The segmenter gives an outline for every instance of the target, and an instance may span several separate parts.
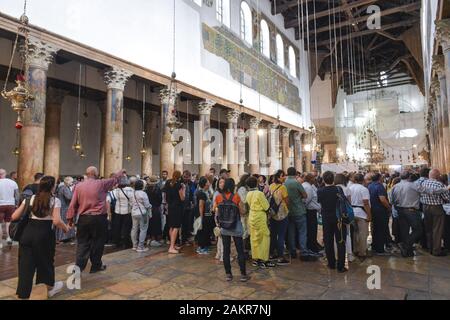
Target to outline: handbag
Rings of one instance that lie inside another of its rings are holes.
[[[202,230],[203,229],[202,216],[200,216],[196,218],[193,225],[193,229],[194,229],[192,233],[193,235],[197,235],[198,231]]]
[[[146,207],[145,214],[142,210],[138,201],[137,200],[135,192],[134,193],[134,198],[137,206],[141,214],[145,221],[146,221],[153,216],[152,215],[151,209],[152,208],[148,209]]]
[[[24,212],[21,217],[17,220],[10,223],[8,231],[11,239],[16,242],[19,242],[24,230],[28,223],[30,218],[30,204],[31,198],[26,198],[25,203],[25,207]]]

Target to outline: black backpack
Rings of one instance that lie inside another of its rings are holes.
[[[225,194],[222,194],[223,200],[218,206],[218,214],[217,219],[220,227],[226,230],[231,230],[235,229],[237,223],[240,216],[239,209],[237,205],[232,201],[235,194],[231,194],[229,199],[226,198]]]
[[[283,186],[281,185],[273,191],[270,195],[269,200],[269,211],[272,216],[277,216],[282,203],[282,201],[281,200],[278,204],[275,198],[275,193]]]

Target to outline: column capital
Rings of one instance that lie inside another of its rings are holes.
[[[226,117],[228,121],[228,123],[237,123],[241,114],[238,110],[230,110],[229,112],[228,110]]]
[[[166,88],[160,90],[160,96],[161,104],[168,104],[175,105],[178,98],[178,96],[181,92],[175,88],[171,87],[173,88],[166,87]]]
[[[432,59],[432,66],[433,70],[437,73],[439,78],[442,78],[446,76],[445,65],[445,59],[444,55],[434,55]]]
[[[133,74],[131,72],[119,67],[114,66],[105,70],[104,74],[104,78],[105,84],[106,84],[108,89],[117,89],[123,91],[128,80]]]
[[[47,104],[49,104],[62,105],[64,101],[65,98],[69,92],[65,90],[57,88],[51,87],[50,86],[47,90],[47,99],[46,97]]]
[[[450,17],[449,19],[437,20],[435,21],[436,29],[436,38],[442,47],[444,51],[444,52],[450,50]]]
[[[211,112],[213,108],[216,104],[216,102],[212,100],[206,99],[206,100],[199,102],[198,106],[197,107],[200,115],[211,115]]]
[[[289,137],[292,130],[293,129],[288,128],[284,128],[282,131],[282,136],[287,138]]]
[[[253,129],[259,129],[259,125],[261,124],[261,119],[255,118],[251,118],[249,122],[250,128]]]
[[[275,130],[279,129],[279,125],[277,124],[272,124],[274,123],[270,124],[269,124],[268,128],[270,129],[268,130]]]
[[[294,137],[295,141],[301,141],[301,139],[302,133],[299,131],[295,131],[294,133]]]
[[[30,37],[28,44],[28,52],[25,52],[26,48],[23,41],[20,46],[20,50],[22,57],[27,59],[27,63],[32,67],[38,68],[47,71],[49,67],[53,60],[55,54],[59,51],[58,47],[52,44],[43,41],[35,37]]]

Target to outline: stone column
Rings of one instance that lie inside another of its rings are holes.
[[[444,58],[437,61],[437,71],[440,83],[441,83],[441,95],[443,110],[443,118],[445,140],[446,148],[445,152],[447,157],[446,166],[447,173],[450,172],[450,130],[449,126],[450,118],[450,70],[450,18],[442,20],[436,22],[436,37],[442,47]]]
[[[285,174],[290,166],[290,134],[292,130],[288,128],[284,128],[282,131],[282,167]]]
[[[35,100],[29,103],[29,108],[24,112],[23,121],[23,127],[21,131],[20,148],[20,153],[18,159],[18,179],[19,187],[22,188],[26,185],[33,182],[33,177],[35,173],[43,171],[44,159],[44,142],[46,119],[47,72],[50,64],[54,56],[59,49],[52,45],[33,37],[29,39],[28,55],[27,53],[29,69],[28,78],[31,92],[34,96]],[[23,46],[21,50],[26,50]]]
[[[104,167],[105,155],[105,146],[106,134],[105,130],[106,118],[106,101],[102,101],[98,103],[98,105],[101,115],[101,123],[100,140],[99,161],[99,173],[101,177],[105,177],[106,179]]]
[[[260,173],[259,150],[259,139],[258,134],[259,126],[261,122],[261,120],[256,118],[252,118],[250,121],[249,142],[249,153],[250,173],[253,174],[258,174]]]
[[[238,129],[238,156],[239,176],[245,175],[246,171],[246,167],[245,169],[246,161],[246,143],[247,137],[246,139],[246,134],[243,129]]]
[[[52,176],[58,179],[60,172],[60,134],[61,112],[62,106],[67,92],[62,90],[49,87],[47,94],[47,105],[46,116],[45,133],[44,156],[44,173],[47,175]]]
[[[153,146],[152,148],[153,132],[155,128],[156,130],[157,124],[157,114],[153,112],[146,112],[145,119],[145,152],[142,156],[141,169],[141,174],[145,174],[149,176],[153,175]]]
[[[301,139],[302,133],[300,132],[295,132],[294,135],[294,163],[297,170],[298,171],[303,172],[303,160],[302,143]]]
[[[160,172],[167,171],[170,178],[174,171],[174,148],[172,142],[172,135],[170,129],[167,125],[169,122],[174,121],[175,111],[175,105],[178,98],[179,93],[173,88],[166,88],[160,91],[161,107],[161,124],[160,128],[161,132],[160,159]]]
[[[104,174],[107,178],[111,174],[116,172],[123,168],[123,140],[124,89],[126,84],[132,73],[126,70],[116,67],[111,67],[104,72],[104,80],[107,86],[107,98],[105,124],[104,123],[105,133],[104,171]]]
[[[210,135],[205,136],[206,131],[211,128],[211,112],[216,102],[211,100],[206,100],[199,103],[198,108],[200,120],[200,133],[199,131],[201,141],[200,144],[202,159],[200,167],[200,176],[206,175],[209,171],[211,167],[211,149],[210,142],[211,144],[211,139]]]
[[[227,158],[228,168],[230,171],[230,176],[237,181],[239,177],[239,169],[238,148],[239,144],[238,143],[238,121],[240,116],[240,112],[236,110],[230,110],[226,116],[228,121],[227,140]]]
[[[270,124],[268,127],[269,142],[270,158],[269,175],[273,175],[276,171],[280,169],[278,164],[279,160],[280,150],[280,141],[279,126],[275,124]]]
[[[307,134],[305,138],[305,145],[309,145],[311,149],[308,151],[305,150],[305,148],[303,148],[304,152],[304,168],[305,172],[311,172],[313,167],[311,162],[312,160],[312,138],[311,134]]]
[[[445,102],[446,97],[441,95],[441,83],[437,78],[433,79],[431,84],[431,88],[436,99],[436,109],[438,120],[438,127],[439,147],[441,154],[441,159],[440,170],[443,170],[443,172],[447,172],[447,164],[450,157],[448,153],[448,143],[449,136],[448,119],[448,115],[446,115],[444,109],[446,109]],[[447,118],[447,124],[445,119]]]

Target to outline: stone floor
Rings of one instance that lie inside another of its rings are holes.
[[[211,256],[196,256],[193,247],[183,249],[182,255],[168,255],[165,248],[153,249],[149,253],[139,254],[130,250],[108,254],[103,258],[108,267],[106,272],[93,275],[86,273],[82,275],[81,290],[72,290],[66,289],[54,299],[67,300],[108,300],[141,299],[162,300],[186,299],[193,300],[275,300],[298,300],[311,299],[315,300],[344,299],[391,299],[395,300],[412,299],[450,299],[450,257],[433,257],[424,252],[419,252],[418,257],[405,259],[398,256],[370,258],[363,262],[354,262],[349,265],[349,273],[339,274],[326,268],[326,261],[310,262],[293,261],[291,265],[260,271],[248,264],[249,273],[252,278],[249,283],[243,284],[237,281],[228,284],[224,279],[223,266]],[[366,284],[368,276],[366,270],[369,265],[378,265],[381,269],[381,290],[369,290]],[[15,288],[18,279],[14,278],[0,282],[0,299],[15,299]],[[36,300],[46,299],[46,288],[41,285],[34,288],[32,298]],[[59,266],[57,270],[57,279],[65,281],[69,275],[65,273],[67,266]],[[233,265],[234,274],[239,275],[236,261]]]

